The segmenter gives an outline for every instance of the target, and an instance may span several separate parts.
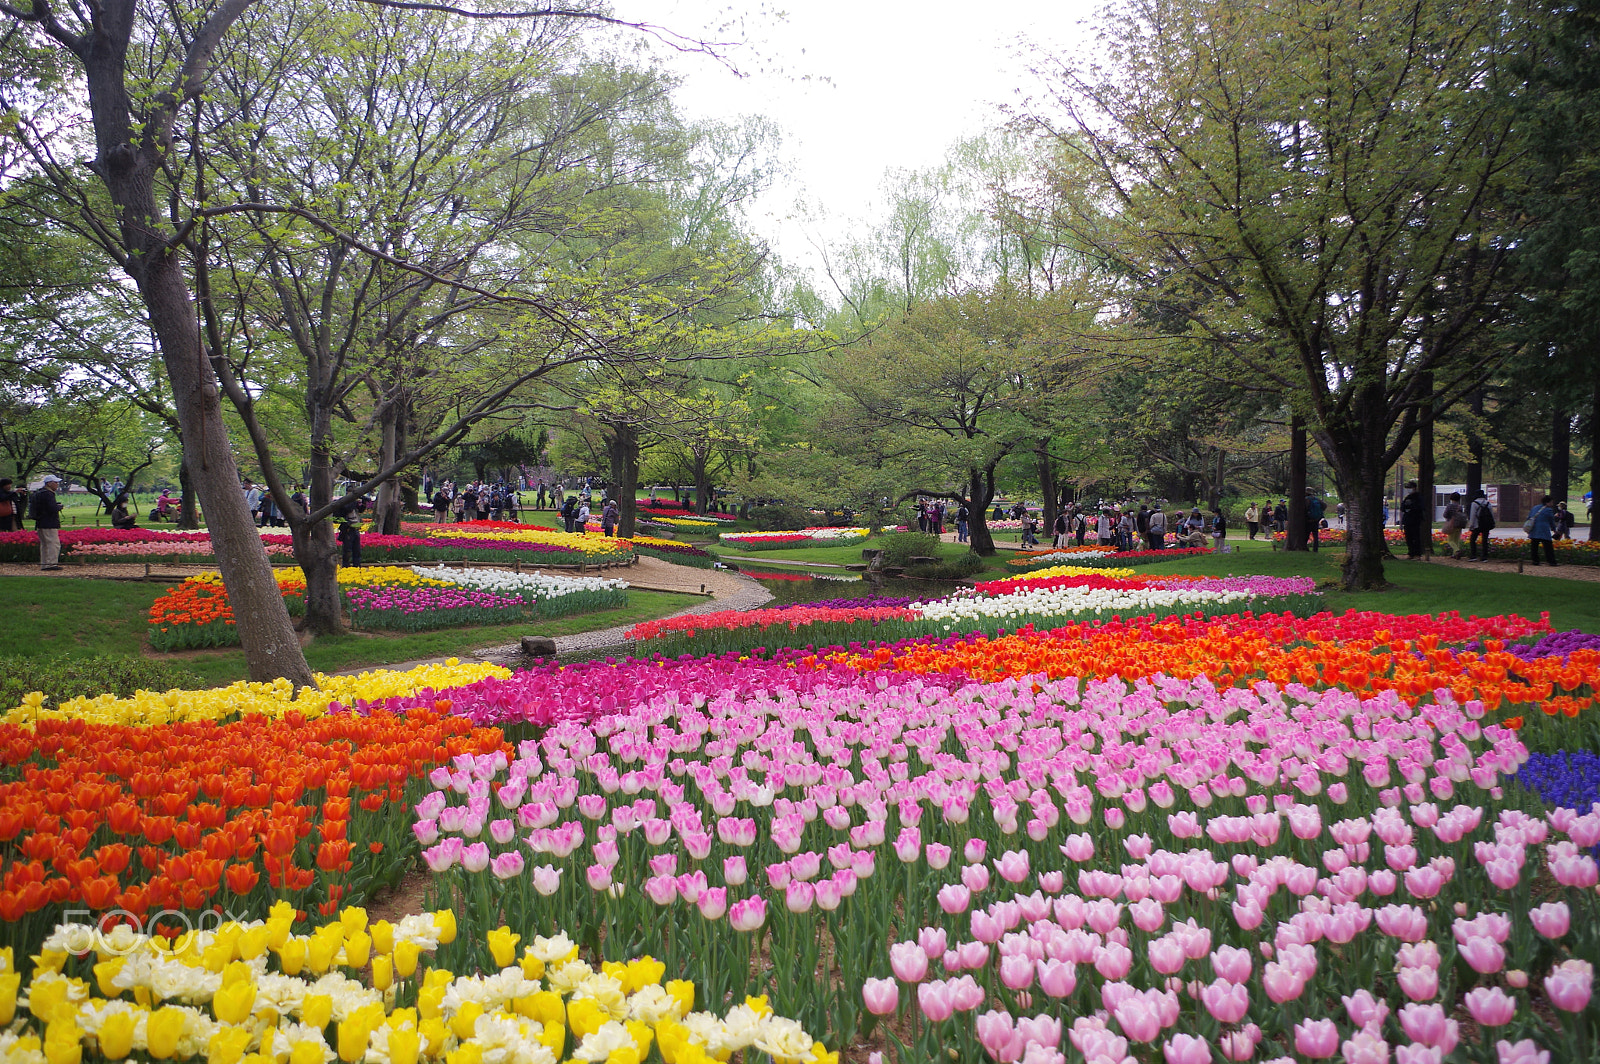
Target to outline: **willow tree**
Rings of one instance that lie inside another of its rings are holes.
[[[1334,0],[1132,0],[1115,9],[1105,31],[1105,61],[1052,69],[1056,105],[1032,116],[1035,127],[1058,142],[1063,162],[1054,172],[1060,198],[1083,209],[1063,212],[1077,240],[1116,264],[1123,283],[1116,297],[1178,315],[1234,378],[1281,392],[1322,450],[1348,509],[1347,588],[1382,584],[1384,474],[1410,443],[1425,405],[1441,410],[1486,378],[1497,352],[1484,342],[1500,303],[1516,222],[1497,208],[1522,159],[1501,63],[1522,20],[1504,3],[1394,0],[1352,5]]]

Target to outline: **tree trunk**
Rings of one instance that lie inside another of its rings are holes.
[[[987,524],[988,511],[995,494],[994,465],[985,468],[969,467],[969,536],[971,551],[985,557],[993,556],[996,552],[992,536]]]
[[[399,535],[403,509],[403,504],[398,477],[392,477],[379,485],[373,513],[373,530],[385,535]],[[389,403],[382,416],[380,452],[378,464],[379,470],[387,469],[403,450],[403,411],[401,402]]]
[[[308,525],[301,516],[290,520],[296,559],[304,573],[306,580],[304,628],[315,635],[334,635],[343,632],[342,597],[338,582],[339,546],[335,537],[334,522],[328,517]],[[331,501],[333,492],[333,471],[326,446],[317,442],[327,437],[314,431],[308,474],[307,493],[311,511],[319,510]]]
[[[702,516],[711,512],[709,493],[711,488],[708,469],[709,463],[709,455],[703,455],[697,451],[690,451],[692,456],[696,512]]]
[[[1564,402],[1557,400],[1553,415],[1552,434],[1552,456],[1549,489],[1552,504],[1568,500],[1570,487],[1571,431],[1571,416]]]
[[[1042,501],[1042,521],[1045,534],[1052,535],[1058,512],[1057,504],[1054,461],[1048,450],[1048,438],[1036,449],[1037,472]]]
[[[1214,511],[1221,508],[1221,500],[1225,491],[1226,460],[1227,454],[1225,449],[1219,448],[1217,454],[1215,477],[1212,481],[1209,497],[1210,508]]]
[[[639,439],[638,429],[630,425],[617,424],[609,426],[607,437],[607,447],[612,479],[616,487],[619,512],[617,535],[625,539],[632,539],[635,534],[637,504],[636,500],[640,462]]]
[[[1323,424],[1317,431],[1317,441],[1335,477],[1336,484],[1346,508],[1346,550],[1341,581],[1348,591],[1369,590],[1386,586],[1383,561],[1387,551],[1382,513],[1389,451],[1388,429],[1380,413],[1385,401],[1382,384],[1365,386],[1356,396],[1351,412],[1332,425]]]
[[[1466,470],[1466,497],[1469,502],[1477,496],[1477,492],[1482,488],[1483,460],[1484,446],[1475,421],[1469,437],[1470,458]],[[1481,390],[1473,393],[1470,405],[1471,413],[1480,419],[1483,413],[1483,394]]]
[[[1428,393],[1428,399],[1423,405],[1418,427],[1418,465],[1416,478],[1418,492],[1424,507],[1424,553],[1431,555],[1433,551],[1433,531],[1436,470],[1434,448],[1434,427],[1435,409],[1432,396],[1433,380],[1431,373],[1421,376],[1421,387]]]
[[[1600,542],[1600,362],[1598,362],[1594,377],[1589,423],[1590,435],[1589,443],[1591,503],[1589,537],[1591,542]]]
[[[185,448],[179,464],[180,496],[179,511],[177,522],[177,528],[187,530],[197,530],[199,526],[199,513],[193,479],[188,468],[187,450]]]
[[[1306,500],[1307,434],[1304,419],[1294,414],[1291,424],[1291,443],[1289,471],[1287,530],[1286,550],[1307,552],[1309,535]]]

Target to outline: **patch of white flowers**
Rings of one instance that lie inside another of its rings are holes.
[[[1221,604],[1249,600],[1253,594],[1242,590],[1221,591],[1162,588],[1133,588],[1117,589],[1059,587],[1031,589],[995,597],[954,597],[913,607],[926,620],[971,620],[979,618],[1006,618],[1041,617],[1099,612],[1135,612],[1202,604]]]
[[[627,590],[627,580],[596,577],[576,577],[538,572],[521,574],[490,569],[457,569],[412,566],[412,571],[423,577],[477,589],[504,593],[529,592],[539,599],[557,598],[574,593],[613,590]]]

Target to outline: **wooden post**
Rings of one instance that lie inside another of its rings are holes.
[[[514,572],[520,576],[521,571],[520,566],[520,559],[516,559],[514,562]]]
[[[151,568],[150,563],[146,562],[144,565],[144,573],[145,579],[149,579],[151,575]]]

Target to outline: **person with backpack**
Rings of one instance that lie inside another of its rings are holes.
[[[1533,566],[1540,566],[1539,553],[1542,544],[1550,568],[1556,566],[1553,543],[1556,512],[1550,504],[1550,495],[1544,495],[1530,513],[1524,525],[1530,541],[1530,561]]]
[[[1466,514],[1461,502],[1461,493],[1455,492],[1450,495],[1444,509],[1444,522],[1442,527],[1452,559],[1460,559],[1463,554],[1461,534],[1466,524]]]
[[[1323,526],[1323,521],[1326,511],[1325,503],[1319,495],[1308,492],[1306,499],[1306,522],[1308,538],[1312,552],[1320,551],[1320,532]]]
[[[564,524],[564,530],[569,533],[574,532],[577,509],[576,495],[566,496],[560,511]]]
[[[1496,524],[1495,515],[1484,490],[1480,488],[1469,506],[1467,524],[1469,531],[1469,547],[1468,560],[1479,560],[1477,555],[1479,543],[1482,544],[1482,560],[1489,561],[1489,545],[1490,535]]]
[[[1401,501],[1400,510],[1400,522],[1403,529],[1407,547],[1407,560],[1415,560],[1420,558],[1426,553],[1425,544],[1426,505],[1416,481],[1407,481],[1407,493]]]
[[[1156,502],[1150,516],[1148,526],[1148,545],[1150,550],[1162,550],[1165,546],[1165,537],[1167,530],[1167,516],[1163,511],[1159,502]]]

